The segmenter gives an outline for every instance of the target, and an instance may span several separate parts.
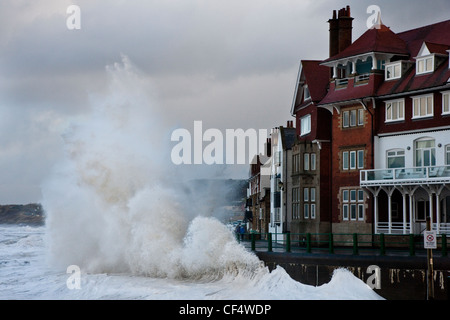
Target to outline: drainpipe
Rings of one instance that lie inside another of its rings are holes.
[[[370,131],[371,137],[371,145],[372,159],[372,163],[373,169],[375,169],[374,156],[375,158],[374,151],[374,126],[373,122],[374,120],[374,116],[372,112],[369,109],[366,104],[365,104],[363,99],[360,99],[359,101],[363,107],[369,114],[371,118],[371,133]],[[373,97],[369,99],[373,100],[372,101],[372,106],[374,110],[375,108],[375,100]]]

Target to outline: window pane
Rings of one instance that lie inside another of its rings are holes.
[[[348,170],[349,166],[349,157],[348,159],[349,155],[347,151],[345,152],[343,152],[343,170]]]
[[[349,205],[345,204],[343,206],[343,220],[348,220],[348,206]]]
[[[430,58],[427,58],[426,61],[426,71],[432,71],[433,69],[432,64],[432,60],[434,59]]]
[[[399,111],[398,113],[399,119],[404,119],[404,105],[403,101],[399,101],[398,103],[398,107]]]
[[[356,167],[356,153],[355,151],[351,151],[350,154],[350,169],[355,169]]]
[[[309,218],[309,206],[308,204],[304,204],[304,216],[305,218]]]
[[[348,202],[349,198],[349,192],[348,190],[344,190],[343,193],[343,200],[344,202]]]
[[[349,125],[349,113],[350,112],[346,111],[344,112],[343,113],[343,127],[348,127]]]
[[[309,153],[305,153],[304,156],[304,170],[308,170],[310,169],[309,160]]]
[[[358,111],[354,110],[351,110],[350,115],[350,126],[356,126],[356,112]]]
[[[419,101],[420,103],[419,99],[415,98],[414,100],[413,98],[413,115],[414,117],[419,116]]]
[[[311,170],[316,170],[316,155],[317,154],[313,153],[311,155],[311,165],[310,163]]]
[[[352,204],[350,207],[351,213],[350,211],[351,216],[351,220],[356,220],[356,204]]]
[[[424,97],[420,98],[420,107],[419,114],[422,116],[426,114],[425,111],[426,113],[426,99],[427,98]]]
[[[364,218],[364,205],[360,204],[358,206],[358,218],[359,220],[363,220]]]
[[[388,103],[386,106],[386,120],[392,120],[392,103]]]
[[[394,64],[394,77],[400,77],[400,64],[396,64],[395,66]]]
[[[364,201],[364,192],[362,190],[358,190],[358,200],[359,202]]]
[[[363,125],[364,123],[364,109],[359,109],[358,112],[358,125]]]
[[[356,190],[351,190],[350,193],[350,198],[351,202],[357,201],[356,200]]]
[[[315,202],[315,193],[316,189],[315,188],[311,188],[310,191],[310,200],[311,202]]]
[[[314,219],[315,219],[316,213],[316,206],[315,204],[311,204],[311,218]]]
[[[450,145],[448,146],[446,146],[446,165],[450,165]]]
[[[430,97],[427,97],[427,109],[426,113],[427,115],[431,115],[433,114],[433,110],[432,109],[433,105],[432,96],[428,96]]]
[[[358,169],[360,169],[364,168],[364,150],[359,150],[358,153]]]
[[[449,100],[450,94],[444,94],[443,97],[443,113],[449,113],[450,111]]]
[[[308,188],[304,188],[304,201],[309,201],[309,190]]]
[[[423,60],[419,60],[418,62],[417,60],[417,67],[418,69],[417,68],[418,73],[420,73],[424,72],[424,62]]]

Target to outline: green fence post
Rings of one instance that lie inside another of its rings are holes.
[[[415,254],[415,247],[414,238],[414,234],[410,234],[409,237],[409,254],[410,256],[414,256]]]
[[[385,255],[385,242],[384,233],[381,233],[380,236],[380,255]]]
[[[272,252],[272,233],[268,233],[268,252]]]
[[[333,233],[329,233],[329,253],[332,254],[334,253],[334,248]]]
[[[358,242],[357,233],[353,233],[353,255],[358,255]]]
[[[255,238],[256,238],[254,233],[252,231],[251,236],[251,250],[254,251],[255,251]]]
[[[309,233],[306,234],[306,239],[307,253],[311,253],[311,234]]]
[[[442,252],[442,257],[447,257],[447,239],[446,234],[442,234],[441,240],[442,242],[442,249],[441,254]]]
[[[291,246],[290,237],[290,233],[286,233],[286,252],[291,252]]]

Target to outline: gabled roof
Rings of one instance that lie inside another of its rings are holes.
[[[400,37],[383,24],[380,24],[380,28],[373,28],[368,30],[348,47],[336,55],[324,61],[324,63],[339,60],[343,58],[350,57],[372,52],[389,53],[399,55],[409,55],[406,42]]]
[[[423,42],[435,44],[444,45],[450,46],[450,20],[445,21],[422,27],[414,29],[396,34],[407,43],[407,48],[410,53],[411,57],[416,57],[421,49]]]
[[[296,108],[302,105],[303,95],[303,85],[307,83],[311,98],[308,102],[312,102],[316,103],[322,100],[325,96],[327,92],[327,88],[329,84],[330,72],[329,68],[319,64],[323,61],[317,60],[301,60],[298,74],[298,78],[295,90],[293,102],[291,110],[291,114],[294,114],[295,108]]]
[[[312,102],[317,102],[321,100],[325,96],[327,92],[327,86],[329,82],[330,76],[330,71],[328,67],[322,66],[320,65],[321,61],[313,60],[302,60],[303,70],[305,77],[305,81],[308,86],[310,93]]]

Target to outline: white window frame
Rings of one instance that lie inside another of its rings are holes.
[[[350,111],[350,127],[354,127],[357,126],[357,110],[355,109],[351,110]]]
[[[445,91],[447,92],[441,92],[442,96],[442,115],[450,114],[450,91]]]
[[[359,169],[363,169],[364,167],[364,150],[358,150],[357,153],[357,168]]]
[[[401,78],[402,72],[402,65],[401,61],[397,62],[387,63],[385,65],[385,80],[392,80]],[[398,70],[396,70],[396,67],[398,67]]]
[[[345,170],[349,170],[349,152],[347,151],[343,151],[342,154],[342,169]]]
[[[308,153],[304,153],[303,160],[303,170],[305,171],[309,171],[310,169],[310,154]]]
[[[418,58],[416,58],[416,75],[419,75],[426,74],[434,72],[435,61],[435,57],[433,53],[432,55],[429,55]],[[427,61],[430,61],[431,64],[430,69],[427,68]],[[423,69],[421,70],[420,71],[422,65]]]
[[[343,128],[347,128],[350,127],[350,112],[348,111],[343,111],[342,116],[342,126]]]
[[[403,158],[403,162],[405,165],[406,161],[406,157],[405,150],[400,148],[395,148],[397,149],[390,149],[386,151],[386,168],[395,168],[389,166],[390,161],[389,161],[390,159],[399,158]]]
[[[310,156],[311,156],[310,161],[310,170],[315,171],[316,169],[316,155],[315,153],[311,153]]]
[[[445,146],[445,157],[444,161],[445,165],[450,165],[450,144]]]
[[[405,99],[396,99],[398,100],[393,100],[385,101],[385,122],[392,122],[405,120]],[[397,115],[394,119],[394,109],[396,109],[396,113]],[[390,112],[388,111],[389,107],[392,108]]]
[[[358,109],[358,126],[363,126],[364,124],[364,109]]]
[[[355,170],[357,166],[356,151],[350,151],[349,164],[350,171],[351,170]]]
[[[413,110],[412,115],[412,119],[416,119],[432,117],[434,116],[434,95],[432,94],[428,94],[426,95],[416,96],[412,97],[413,102],[412,105]],[[424,100],[426,104],[424,107],[426,113],[425,114],[421,114],[422,103],[422,99],[426,99]],[[428,98],[431,98],[431,106],[428,105]],[[431,113],[428,112],[428,110],[431,110]],[[418,113],[417,115],[416,111],[417,109]]]
[[[301,129],[300,136],[303,136],[309,134],[311,131],[311,115],[309,114],[300,119],[300,123]]]

